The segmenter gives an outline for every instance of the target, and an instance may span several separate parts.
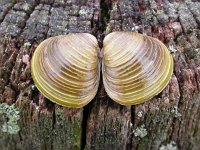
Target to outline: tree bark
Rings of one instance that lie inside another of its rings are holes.
[[[142,149],[193,149],[195,150],[200,149],[200,41],[200,2],[197,0],[137,0],[133,1],[125,0],[59,0],[16,1],[10,0],[2,0],[0,6],[0,103],[15,104],[20,113],[20,118],[17,122],[21,130],[16,134],[12,134],[5,132],[1,129],[5,119],[0,119],[0,144],[0,148],[4,150],[21,149],[19,150],[34,149],[54,149],[58,150],[71,149],[114,149],[125,149],[129,150]],[[101,80],[99,89],[97,94],[93,101],[83,108],[77,109],[65,108],[51,102],[40,93],[34,85],[30,72],[30,60],[34,50],[41,41],[51,36],[66,34],[72,32],[87,32],[93,34],[97,38],[101,49],[103,38],[112,31],[134,31],[158,38],[173,52],[174,66],[174,72],[169,84],[161,93],[145,103],[129,107],[122,106],[112,101],[107,95]]]

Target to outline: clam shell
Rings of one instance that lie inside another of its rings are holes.
[[[69,107],[75,107],[77,108],[82,107],[87,104],[93,99],[96,94],[98,88],[99,82],[99,62],[97,54],[98,46],[97,41],[95,37],[87,33],[75,33],[71,34],[59,36],[50,38],[44,41],[38,46],[33,55],[31,63],[31,70],[32,76],[36,86],[43,95],[52,101],[58,104]]]
[[[148,100],[161,92],[165,88],[169,81],[173,71],[173,61],[172,57],[170,53],[164,44],[157,39],[133,32],[113,32],[105,37],[103,44],[103,50],[104,48],[102,67],[103,81],[105,89],[110,98],[119,103],[123,105],[132,105],[141,103]]]

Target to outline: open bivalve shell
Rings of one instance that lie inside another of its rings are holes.
[[[172,57],[170,53],[164,44],[158,40],[154,38],[137,33],[133,32],[114,32],[105,37],[103,44],[103,50],[104,48],[103,57],[102,67],[103,73],[103,81],[105,89],[110,98],[122,105],[132,105],[141,103],[148,100],[161,92],[167,85],[169,81],[173,71],[173,61]]]
[[[38,46],[33,55],[31,63],[31,70],[32,76],[36,86],[43,95],[54,102],[64,106],[77,108],[82,107],[89,103],[93,99],[96,94],[98,88],[99,80],[99,65],[97,53],[98,45],[96,38],[90,34],[86,33],[77,33],[72,34],[64,35],[50,38],[44,41]]]
[[[110,98],[122,105],[132,105],[141,103],[146,101],[158,94],[167,86],[173,71],[173,60],[170,53],[164,44],[157,39],[133,32],[113,32],[105,37],[103,44],[103,52],[102,67],[103,83],[106,91]],[[41,93],[49,99],[58,104],[69,107],[75,107],[77,108],[82,107],[89,103],[96,95],[98,88],[100,76],[100,61],[98,58],[98,44],[95,37],[87,33],[75,33],[71,34],[53,37],[44,41],[38,46],[33,55],[31,63],[31,72],[35,84]]]

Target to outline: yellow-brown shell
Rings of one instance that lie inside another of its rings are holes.
[[[123,105],[132,105],[141,103],[148,100],[154,96],[158,94],[165,88],[169,81],[173,71],[173,60],[171,55],[165,45],[158,40],[154,38],[142,35],[138,33],[132,32],[114,32],[105,37],[103,44],[103,50],[104,48],[103,57],[102,67],[103,77],[103,81],[105,89],[110,98],[119,103]]]
[[[36,86],[43,95],[54,102],[64,106],[77,108],[82,107],[89,103],[93,99],[96,94],[98,88],[99,80],[99,63],[97,54],[98,45],[97,41],[95,37],[87,33],[76,33],[72,34],[64,35],[50,38],[44,41],[38,46],[33,55],[31,63],[31,70],[32,76]]]

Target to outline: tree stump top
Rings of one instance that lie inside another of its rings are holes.
[[[132,1],[126,0],[59,0],[38,0],[34,1],[2,0],[0,3],[0,102],[10,104],[8,105],[16,104],[16,110],[12,108],[15,113],[19,110],[20,118],[16,121],[20,129],[16,134],[11,134],[2,130],[2,126],[10,127],[8,113],[7,109],[0,104],[0,149],[54,149],[58,150],[63,149],[165,149],[169,148],[184,149],[200,149],[200,37],[200,4],[199,0],[139,0]],[[30,74],[30,63],[31,57],[35,49],[40,42],[48,37],[75,32],[85,32],[93,34],[98,40],[100,48],[102,45],[103,37],[113,31],[133,31],[145,34],[160,39],[173,52],[174,66],[174,72],[169,84],[162,92],[151,100],[141,104],[129,107],[122,106],[112,101],[107,95],[101,83],[97,95],[91,103],[83,108],[79,109],[75,109],[65,108],[52,103],[41,94],[34,85],[33,81]]]

